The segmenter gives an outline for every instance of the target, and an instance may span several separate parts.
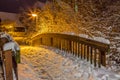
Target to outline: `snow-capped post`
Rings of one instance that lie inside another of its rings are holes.
[[[13,76],[13,74],[15,74],[15,78],[16,78],[16,80],[18,80],[18,70],[17,69],[18,69],[17,64],[20,63],[20,49],[19,46],[17,45],[17,43],[14,42],[8,42],[8,43],[6,43],[3,45],[3,51],[6,52],[6,55],[5,56],[6,56],[5,61],[7,61],[7,62],[5,62],[5,67],[8,67],[5,69],[6,70],[6,69],[10,69],[11,70],[12,69],[12,73],[11,72],[8,72],[9,76]],[[12,79],[8,79],[8,80],[12,80]],[[9,51],[8,53],[7,51]],[[11,67],[9,65],[11,65]],[[12,75],[10,75],[11,73]],[[10,57],[10,60],[9,60]],[[7,60],[8,60],[8,61]],[[7,72],[7,71],[6,71]]]
[[[6,79],[4,80],[13,80],[13,74],[15,74],[15,76],[16,80],[18,80],[18,75],[17,64],[20,63],[20,48],[18,44],[13,40],[9,37],[12,37],[7,35],[9,34],[4,33],[3,34],[2,33],[0,37],[1,39],[2,44],[3,42],[2,46],[3,56],[4,59],[3,60],[4,64],[3,62],[4,67],[2,68],[4,68],[5,76]]]
[[[3,64],[4,78],[6,80],[13,80],[13,72],[12,67],[13,69],[12,56],[12,50],[7,50],[3,51],[3,56],[2,54],[3,58]]]

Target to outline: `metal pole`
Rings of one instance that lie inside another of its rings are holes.
[[[37,22],[38,18],[38,14],[35,18],[36,24],[35,22],[36,26],[35,25],[36,29],[35,29],[37,32],[37,26],[38,28],[37,24],[38,20]]]

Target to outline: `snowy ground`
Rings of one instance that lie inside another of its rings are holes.
[[[63,51],[61,51],[57,49],[45,47],[46,46],[39,47],[21,46],[21,59],[22,61],[20,65],[19,63],[19,80],[120,80],[120,73],[117,74],[104,68],[99,68],[101,69],[95,68],[88,63],[90,62],[87,62],[78,58],[77,59],[73,56],[71,54],[67,54]]]

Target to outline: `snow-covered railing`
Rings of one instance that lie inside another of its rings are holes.
[[[40,34],[31,38],[31,44],[35,46],[42,45],[50,46],[58,48],[61,50],[63,50],[67,52],[71,53],[76,56],[83,58],[81,59],[86,59],[86,60],[91,62],[92,65],[93,63],[95,67],[96,66],[101,67],[101,65],[106,66],[106,52],[108,52],[109,48],[109,44],[107,44],[100,42],[85,38],[78,36],[66,34],[52,33],[42,33],[44,34]]]

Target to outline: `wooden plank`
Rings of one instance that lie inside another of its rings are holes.
[[[106,66],[106,56],[104,51],[101,51],[102,55],[101,53],[101,62],[103,66]]]
[[[90,47],[90,60],[91,64],[94,62],[92,61],[93,59],[93,49],[94,48]]]
[[[13,68],[12,63],[12,54],[11,50],[8,50],[3,52],[4,60],[3,59],[4,63],[5,71],[4,70],[6,77],[5,75],[5,80],[13,80],[13,75],[12,66]]]
[[[2,74],[3,73],[2,66],[1,64],[0,66],[0,74]]]
[[[78,42],[78,57],[80,57],[80,44]]]
[[[84,45],[83,53],[84,57],[85,60],[86,58],[86,45]]]
[[[96,68],[96,63],[97,51],[96,50],[98,49],[94,49],[94,65]]]
[[[101,51],[99,54],[99,59],[98,66],[101,67],[101,59],[102,61],[101,55]]]
[[[3,75],[2,65],[0,65],[0,80],[4,80]]]
[[[68,49],[70,54],[72,51],[72,43],[71,45],[72,41],[69,40],[68,43]]]
[[[82,44],[80,44],[80,54],[82,60]]]
[[[90,59],[90,49],[88,45],[87,47],[87,61],[91,60]]]

